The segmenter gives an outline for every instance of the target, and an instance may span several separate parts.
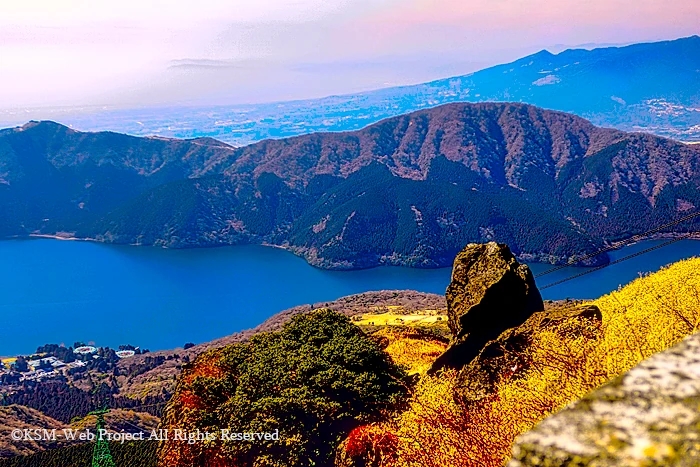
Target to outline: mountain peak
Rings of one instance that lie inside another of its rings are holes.
[[[16,131],[25,131],[33,129],[43,129],[60,130],[64,130],[73,131],[68,127],[62,124],[49,120],[43,120],[39,121],[35,120],[30,120],[30,121],[20,126],[16,127]]]
[[[543,49],[531,55],[531,57],[550,57],[556,55],[546,49]]]

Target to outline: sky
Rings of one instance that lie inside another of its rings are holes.
[[[254,103],[325,96],[420,82],[466,73],[511,60],[547,47],[551,50],[582,44],[620,44],[678,38],[700,33],[700,2],[694,0],[255,0],[122,0],[115,2],[88,0],[1,0],[0,5],[0,109],[20,109],[62,106],[132,106]]]

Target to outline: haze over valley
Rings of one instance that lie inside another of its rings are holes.
[[[576,114],[590,120],[596,125],[628,131],[642,131],[685,141],[700,141],[700,37],[694,36],[670,41],[588,49],[567,49],[554,53],[544,50],[512,62],[464,75],[408,86],[390,87],[357,94],[344,94],[318,99],[235,105],[186,105],[135,106],[107,111],[95,106],[82,109],[43,110],[37,109],[0,111],[0,125],[23,124],[30,117],[56,120],[79,130],[110,130],[136,135],[154,135],[179,138],[212,137],[234,145],[243,145],[269,138],[279,138],[321,131],[339,131],[356,130],[385,118],[451,102],[513,101]]]

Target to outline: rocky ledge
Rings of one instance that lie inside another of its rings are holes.
[[[593,466],[597,467],[666,466],[688,467],[700,465],[700,333],[688,337],[679,344],[644,361],[623,375],[541,422],[532,430],[517,438],[513,451],[514,456],[507,467],[526,467]]]

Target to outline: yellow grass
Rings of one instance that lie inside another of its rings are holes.
[[[431,314],[425,312],[412,314],[398,314],[394,312],[388,312],[376,314],[366,314],[362,315],[361,319],[354,323],[360,326],[390,326],[413,325],[427,325],[436,323],[441,321],[446,323],[446,317],[443,315]]]
[[[406,367],[408,374],[425,373],[436,358],[445,351],[448,345],[444,342],[419,333],[413,332],[409,330],[398,330],[389,328],[385,328],[373,334],[375,336],[384,338],[388,340],[388,344],[385,350],[396,364]]]
[[[584,322],[549,328],[536,334],[522,357],[530,365],[512,372],[497,385],[496,392],[478,400],[469,402],[457,396],[458,377],[453,371],[436,376],[424,376],[413,393],[408,409],[377,428],[398,440],[396,451],[385,465],[395,467],[419,467],[465,466],[494,467],[504,465],[509,458],[515,437],[533,427],[537,422],[612,378],[626,371],[644,359],[675,344],[700,328],[700,259],[690,259],[675,264],[654,274],[639,279],[620,290],[600,298],[593,303],[601,309],[603,324]]]

